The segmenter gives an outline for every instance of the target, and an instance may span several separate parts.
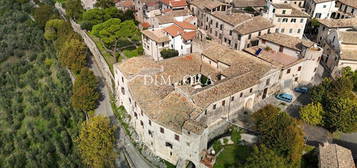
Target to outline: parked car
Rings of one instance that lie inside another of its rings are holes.
[[[291,101],[292,103],[293,96],[290,94],[284,93],[283,93],[276,95],[276,98],[279,100],[290,103]]]
[[[308,92],[308,88],[306,87],[298,87],[294,89],[295,92],[302,93],[304,94]]]

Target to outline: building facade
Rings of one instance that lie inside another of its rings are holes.
[[[307,0],[306,3],[305,8],[307,13],[310,14],[311,17],[320,19],[327,19],[331,17],[332,13],[336,12],[339,9],[337,8],[336,7],[336,1],[334,0]]]
[[[306,13],[290,4],[286,3],[273,3],[268,6],[269,7],[268,11],[264,16],[272,21],[273,23],[276,27],[275,32],[285,34],[296,37],[301,38],[303,37],[304,32],[307,21],[307,20],[310,16]]]

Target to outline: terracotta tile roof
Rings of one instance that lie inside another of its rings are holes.
[[[196,31],[192,31],[190,32],[185,32],[182,34],[182,38],[185,40],[190,40],[194,39],[196,35]]]
[[[234,0],[233,2],[233,6],[237,8],[253,7],[262,7],[266,6],[266,1],[264,0]]]
[[[142,31],[143,34],[149,38],[155,41],[160,43],[168,41],[170,41],[169,37],[166,36],[162,30],[154,30],[156,31],[149,30],[146,30]]]
[[[248,14],[242,13],[237,13],[227,14],[227,12],[219,11],[215,11],[217,12],[212,12],[212,15],[217,18],[233,26],[235,26],[251,18],[252,16]]]
[[[185,9],[181,10],[172,10],[164,13],[165,16],[177,17],[182,16],[186,16],[190,15],[190,11],[188,9]]]
[[[330,28],[351,28],[356,25],[357,25],[357,18],[348,18],[346,19],[318,19],[319,22],[324,25]]]
[[[343,147],[336,144],[322,144],[324,145],[319,145],[319,164],[320,168],[355,168],[355,165],[353,160],[352,153],[349,149]]]
[[[276,66],[282,67],[283,68],[287,68],[292,66],[302,61],[303,59],[292,56],[290,56],[281,52],[273,51],[275,50],[270,50],[268,51],[263,49],[259,55],[255,55],[256,51],[260,48],[259,46],[256,46],[252,47],[244,49],[244,50],[252,55],[257,57]]]
[[[315,43],[312,42],[308,40],[299,39],[299,38],[283,34],[278,33],[274,33],[272,34],[268,34],[261,36],[257,37],[274,43],[299,51],[303,50],[302,49],[302,46],[308,47],[312,47]]]
[[[357,45],[357,31],[340,31],[338,32],[339,36],[339,40],[340,40],[342,44],[353,44]]]
[[[256,16],[249,20],[238,26],[233,30],[237,31],[240,34],[247,34],[251,33],[256,32],[267,29],[274,27],[270,20],[263,18],[265,17],[260,16]]]
[[[164,31],[171,35],[171,36],[175,37],[182,34],[183,32],[184,34],[184,30],[178,26],[176,25],[171,25],[171,26],[164,28],[163,31]]]
[[[170,16],[157,16],[154,18],[156,18],[159,24],[161,24],[174,23],[176,20],[175,21],[174,17]]]
[[[142,25],[141,26],[144,28],[149,28],[151,26],[148,22],[144,22],[140,24]]]
[[[216,0],[193,0],[191,3],[191,4],[196,6],[201,9],[206,9],[204,8],[212,9],[218,7],[222,5],[227,5],[223,3]]]
[[[126,1],[121,1],[117,3],[119,7],[124,7],[129,8],[130,7],[134,7],[135,5],[133,1],[134,0],[124,0]]]
[[[184,21],[183,22],[179,22],[177,21],[173,23],[175,23],[175,24],[183,29],[195,30],[198,28],[194,25]]]
[[[290,4],[286,3],[275,3],[273,4],[272,4],[275,8],[280,9],[292,9],[291,14],[276,14],[276,16],[281,17],[310,17],[310,15],[305,12],[304,12],[300,9],[294,7]]]
[[[161,0],[161,2],[169,6],[174,7],[182,7],[187,6],[187,4],[186,0]]]
[[[140,2],[147,5],[148,6],[154,6],[159,4],[159,0],[139,0]]]
[[[357,8],[357,1],[355,0],[339,0],[339,2],[348,6],[350,6],[354,8]]]
[[[313,0],[315,4],[316,3],[317,4],[318,3],[322,3],[327,2],[334,1],[336,0]]]
[[[221,99],[247,88],[251,87],[259,82],[259,79],[271,70],[271,66],[264,62],[243,52],[229,49],[218,44],[214,43],[208,50],[204,52],[209,57],[218,61],[230,63],[229,69],[237,72],[231,73],[226,79],[219,81],[213,78],[215,85],[208,86],[198,89],[188,85],[178,86],[173,86],[172,83],[177,83],[183,79],[186,75],[191,75],[202,74],[206,76],[216,76],[221,72],[206,63],[202,62],[201,55],[193,53],[193,54],[166,59],[155,63],[150,57],[146,56],[131,58],[120,64],[115,64],[114,67],[118,69],[129,78],[128,86],[133,99],[149,118],[171,130],[180,133],[184,129],[200,135],[207,125],[199,121],[198,118],[207,106]],[[170,78],[170,83],[162,84],[145,83],[147,76],[160,76],[166,79]]]

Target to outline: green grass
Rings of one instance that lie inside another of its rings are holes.
[[[138,48],[131,50],[125,50],[123,51],[124,55],[128,58],[132,58],[137,56],[142,55],[143,52],[142,47],[138,47]]]
[[[246,159],[249,154],[251,149],[249,146],[237,145],[226,145],[228,146],[224,146],[224,148],[222,152],[218,155],[214,168],[220,168],[235,167],[236,163],[238,162],[242,162]]]

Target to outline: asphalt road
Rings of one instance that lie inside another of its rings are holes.
[[[131,164],[129,164],[135,168],[150,168],[154,167],[149,164],[143,157],[140,153],[131,142],[129,138],[125,135],[124,130],[119,127],[119,134],[116,136],[119,147],[120,146],[119,150],[126,150],[124,151],[119,151],[120,153],[119,159],[118,157],[116,161],[118,167],[123,168],[130,167],[128,163],[127,164],[125,158],[124,156],[123,158],[125,151],[128,157],[129,155],[128,162],[132,163]],[[103,76],[96,63],[94,62],[92,57],[91,56],[89,61],[90,65],[90,69],[94,72],[94,75],[98,77],[100,80],[100,87],[101,96],[98,107],[95,111],[95,115],[102,115],[111,118],[112,122],[114,122],[115,125],[119,126],[117,122],[116,122],[114,114],[112,109],[110,97],[109,90],[105,84],[104,83],[105,78]]]

